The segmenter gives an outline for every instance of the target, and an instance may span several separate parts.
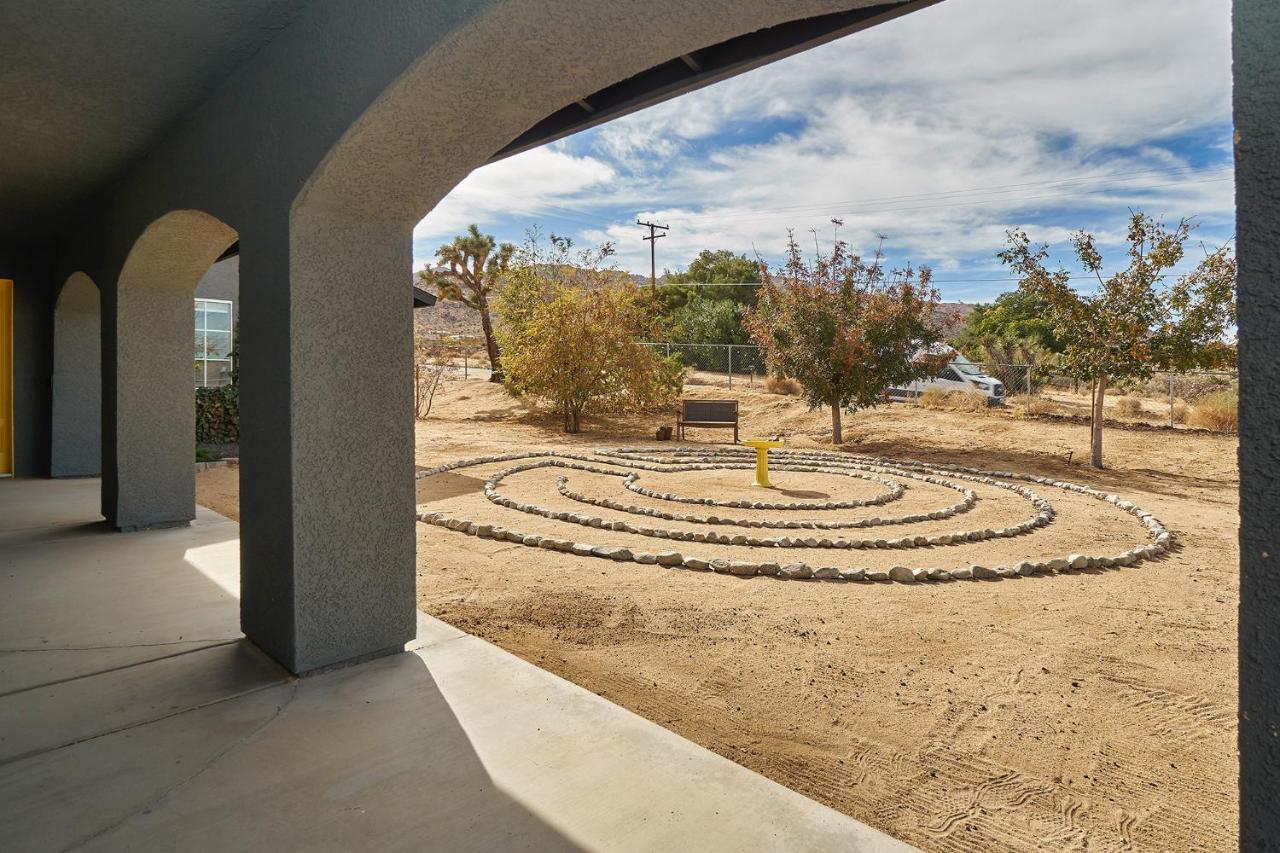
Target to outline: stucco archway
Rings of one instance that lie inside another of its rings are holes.
[[[152,222],[135,242],[122,268],[105,327],[104,352],[108,354],[108,369],[104,371],[103,514],[118,529],[130,529],[186,523],[194,517],[194,465],[193,296],[198,281],[221,254],[238,238],[234,229],[202,211],[182,210],[169,213]]]
[[[101,379],[101,298],[98,286],[84,272],[76,272],[68,278],[59,294],[54,310],[53,367],[51,382],[51,420],[50,475],[56,477],[98,476],[102,470],[101,418],[102,408]]]
[[[461,180],[544,120],[604,89],[696,51],[796,19],[877,6],[877,0],[717,0],[696,4],[659,0],[643,9],[579,0],[550,4],[533,0],[491,0],[467,9],[446,6],[391,15],[383,8],[352,5],[325,10],[347,44],[380,44],[379,52],[343,55],[338,108],[350,116],[293,198],[288,217],[287,262],[279,245],[243,247],[241,350],[254,369],[241,380],[241,439],[242,481],[242,616],[245,633],[296,673],[403,647],[414,635],[415,564],[413,427],[408,377],[412,369],[411,238],[413,225]],[[267,292],[283,284],[287,276],[287,294]]]

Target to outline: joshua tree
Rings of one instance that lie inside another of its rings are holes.
[[[424,284],[435,287],[441,298],[456,300],[476,310],[479,314],[491,368],[490,381],[501,383],[503,379],[499,350],[491,319],[490,298],[500,280],[506,272],[516,247],[509,243],[497,244],[493,236],[482,234],[476,224],[471,224],[466,234],[455,237],[453,241],[440,247],[435,254],[442,269],[423,269],[418,276]]]

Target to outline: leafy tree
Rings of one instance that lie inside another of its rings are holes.
[[[1017,363],[1030,365],[1032,381],[1042,381],[1049,373],[1060,369],[1058,356],[1062,353],[1062,343],[1054,336],[1052,324],[1046,319],[1047,306],[1040,297],[1020,289],[1001,294],[992,304],[975,306],[966,319],[965,324],[951,343],[975,361],[1006,364]]]
[[[741,319],[741,307],[755,304],[758,287],[715,286],[762,282],[759,264],[743,255],[726,250],[703,249],[683,272],[666,272],[664,285],[659,292],[660,311],[665,319],[661,331],[668,340],[691,343],[746,343],[747,335]]]
[[[599,262],[613,253],[610,246],[594,253],[581,253],[574,264],[565,263],[572,242],[552,235],[552,255],[543,255],[534,236],[510,271],[496,303],[508,385],[513,392],[550,402],[562,416],[566,433],[579,433],[584,412],[626,413],[671,403],[680,393],[684,375],[678,359],[664,359],[656,350],[641,344],[653,332],[652,298],[615,270],[601,268]]]
[[[877,405],[889,388],[912,382],[938,369],[933,360],[915,360],[916,353],[937,343],[941,334],[932,321],[939,299],[928,268],[885,271],[879,247],[869,264],[837,240],[831,253],[809,265],[803,258],[793,233],[789,233],[787,260],[782,268],[766,275],[757,306],[747,312],[747,328],[763,350],[771,372],[798,380],[811,409],[826,405],[832,409],[832,443],[843,444],[841,412]]]
[[[1162,221],[1134,211],[1127,232],[1127,268],[1104,279],[1103,260],[1092,235],[1082,230],[1075,234],[1071,243],[1080,265],[1098,281],[1096,293],[1080,293],[1070,286],[1070,274],[1063,268],[1051,272],[1045,265],[1047,246],[1033,246],[1022,229],[1007,232],[1008,246],[997,256],[1019,276],[1019,291],[1043,304],[1053,335],[1062,347],[1062,367],[1071,375],[1092,384],[1091,464],[1103,468],[1102,435],[1105,393],[1109,383],[1144,381],[1156,371],[1228,367],[1234,364],[1235,352],[1224,340],[1236,321],[1236,262],[1225,245],[1206,255],[1191,272],[1178,275],[1171,272],[1182,260],[1192,226],[1185,219],[1169,230]]]
[[[699,283],[703,284],[722,283],[761,283],[762,279],[758,262],[750,259],[744,254],[737,254],[725,249],[717,250],[703,249],[683,272],[666,272],[664,277],[667,284]],[[724,298],[746,301],[751,298],[741,294],[753,292],[755,288],[715,288],[725,294]]]
[[[466,234],[455,237],[453,241],[438,248],[435,255],[443,270],[427,268],[419,272],[418,277],[424,284],[435,287],[442,298],[456,300],[476,310],[479,314],[491,368],[490,382],[503,382],[503,374],[498,344],[491,317],[490,304],[491,297],[507,270],[516,247],[509,243],[497,244],[492,235],[482,235],[476,224],[471,224]]]
[[[740,305],[733,300],[696,297],[668,314],[669,328],[668,340],[696,344],[746,344],[749,337],[742,323]]]

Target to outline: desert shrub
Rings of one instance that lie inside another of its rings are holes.
[[[1188,425],[1212,430],[1233,432],[1238,429],[1238,391],[1229,390],[1208,394],[1194,401],[1187,421]]]
[[[1141,419],[1146,415],[1140,398],[1136,396],[1128,394],[1119,398],[1116,402],[1115,409],[1120,417],[1131,419]]]
[[[218,387],[204,387],[196,389],[196,442],[206,444],[222,444],[239,442],[238,385],[227,385]]]
[[[1174,423],[1181,424],[1186,424],[1190,413],[1190,407],[1185,403],[1179,401],[1174,404],[1172,411],[1172,416]]]
[[[495,305],[503,323],[499,331],[509,391],[548,402],[563,416],[565,432],[579,433],[583,413],[632,413],[668,406],[680,395],[685,370],[678,356],[667,358],[641,343],[652,329],[649,298],[636,286],[611,270],[581,269],[580,281],[566,281],[550,277],[540,266],[528,265],[515,271]]]
[[[922,407],[932,409],[941,409],[946,408],[945,404],[947,392],[938,388],[928,388],[918,396],[916,402]]]
[[[989,408],[988,398],[982,394],[975,392],[954,391],[947,394],[946,399],[946,407],[954,411],[969,412],[978,412],[985,411]]]
[[[765,380],[765,389],[768,393],[780,395],[799,396],[803,393],[803,389],[798,381],[789,377],[767,376]]]
[[[949,392],[936,388],[928,388],[917,399],[917,403],[924,408],[949,411],[972,412],[985,411],[988,407],[988,398],[979,393],[958,391]]]
[[[1025,400],[1017,405],[1022,407],[1033,416],[1042,415],[1051,415],[1060,413],[1060,408],[1054,401],[1041,397],[1033,397],[1028,404]]]

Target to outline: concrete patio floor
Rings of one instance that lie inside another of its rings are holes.
[[[238,629],[238,525],[202,508],[191,527],[124,534],[108,532],[98,520],[98,480],[0,480],[0,849],[7,850],[690,850],[905,850],[909,847],[716,755],[477,638],[420,613],[418,637],[405,653],[299,680],[291,677],[244,640]]]

